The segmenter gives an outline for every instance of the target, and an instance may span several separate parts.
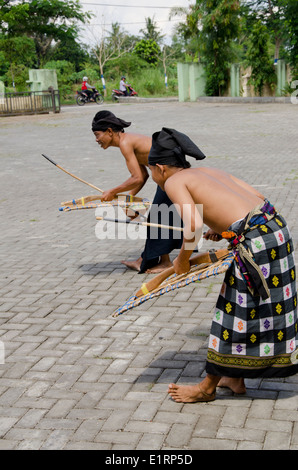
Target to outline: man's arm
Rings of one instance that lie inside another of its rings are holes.
[[[202,236],[203,226],[203,219],[189,191],[183,182],[177,183],[176,179],[169,178],[166,182],[165,189],[167,194],[175,206],[184,223],[183,236],[183,243],[179,255],[173,262],[176,274],[181,274],[189,271],[190,268],[189,259]]]
[[[145,184],[147,180],[149,177],[148,171],[146,167],[147,166],[141,165],[140,164],[140,168],[143,176],[143,180],[137,187],[130,191],[131,196],[132,195],[136,195],[142,188]]]
[[[134,195],[139,192],[146,182],[148,177],[148,173],[146,169],[143,165],[140,165],[133,150],[132,145],[126,145],[120,147],[121,152],[125,158],[126,164],[131,176],[125,181],[121,184],[117,186],[110,190],[104,192],[102,196],[102,201],[107,201],[111,200],[119,193],[130,191],[130,194]]]

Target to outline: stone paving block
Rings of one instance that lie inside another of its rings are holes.
[[[250,429],[235,427],[220,426],[217,433],[217,439],[229,439],[237,441],[251,441],[264,442],[266,431],[264,430]]]
[[[117,444],[125,444],[129,445],[131,450],[132,447],[135,448],[141,437],[141,434],[136,432],[106,432],[100,431],[95,438],[94,441],[108,444],[109,448],[114,445]]]
[[[158,450],[163,448],[164,437],[163,435],[155,434],[148,433],[143,435],[140,440],[136,447],[136,450]]]
[[[0,437],[3,437],[13,426],[18,420],[17,418],[9,417],[3,417],[1,418],[0,429]]]
[[[165,444],[171,447],[178,448],[183,448],[188,445],[188,443],[192,436],[193,427],[189,424],[184,424],[178,423],[180,424],[173,424],[173,425],[168,433],[166,438],[165,440]]]
[[[267,432],[263,448],[263,450],[286,450],[290,448],[291,437],[291,433],[290,432],[286,433],[277,431],[270,431],[268,432]]]
[[[83,441],[83,440],[92,442],[94,438],[98,433],[104,424],[105,423],[103,420],[85,419],[75,432],[72,438],[75,441]]]
[[[189,443],[187,448],[191,450],[197,450],[195,451],[202,450],[208,451],[225,450],[236,450],[237,448],[237,443],[234,441],[236,440],[224,439],[196,438],[192,438]]]
[[[193,437],[204,438],[211,438],[215,439],[217,436],[218,428],[219,428],[221,424],[222,416],[214,416],[205,414],[200,416],[192,434]]]
[[[73,435],[73,431],[65,430],[54,430],[48,437],[44,442],[40,448],[42,450],[62,450]]]

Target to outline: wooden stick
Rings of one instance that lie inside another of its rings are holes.
[[[170,276],[175,273],[174,267],[171,267],[158,274],[152,279],[142,285],[141,289],[135,294],[136,297],[140,297],[150,292],[155,289],[166,279]],[[211,258],[214,254],[217,260],[227,255],[230,252],[226,249],[221,249],[211,253],[209,252],[200,253],[189,260],[190,266],[213,262]]]
[[[71,173],[55,162],[49,157],[43,154],[41,155],[57,167],[69,175],[81,182],[85,184],[102,193],[104,192],[103,190],[88,182],[82,179]],[[127,198],[127,197],[131,197],[135,198],[135,196],[131,196],[128,194],[119,194],[115,196],[117,197],[116,198],[122,197]]]
[[[127,220],[115,219],[97,216],[96,218],[97,220],[101,220],[119,223],[132,224],[140,225],[144,226],[161,228],[164,229],[168,229],[183,232],[183,228],[170,226],[159,224],[147,222],[134,221],[134,220],[131,221]]]
[[[69,172],[59,165],[46,155],[43,154],[41,155],[57,167],[69,175],[85,184],[102,193],[104,192],[103,190],[84,180]]]

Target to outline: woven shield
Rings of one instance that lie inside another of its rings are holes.
[[[186,286],[196,282],[200,282],[204,279],[221,274],[228,270],[234,259],[233,253],[229,252],[225,258],[213,263],[206,263],[203,265],[199,265],[193,266],[191,270],[185,274],[179,275],[174,274],[164,281],[158,287],[147,294],[140,297],[133,296],[128,299],[125,304],[117,309],[112,315],[113,317],[117,317],[127,311],[144,303],[144,302]]]

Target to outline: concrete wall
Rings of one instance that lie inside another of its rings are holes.
[[[195,101],[200,97],[206,96],[205,89],[206,78],[205,77],[204,67],[202,64],[192,63],[183,64],[178,62],[177,66],[178,76],[178,89],[179,101]],[[256,96],[252,85],[248,84],[249,79],[251,75],[251,66],[245,69],[238,64],[233,64],[230,69],[230,79],[225,96],[232,97],[254,97]],[[278,60],[276,65],[277,85],[273,90],[268,86],[264,87],[263,97],[267,97],[282,96],[284,87],[291,81],[290,70],[288,65],[282,60]]]
[[[50,86],[55,90],[58,90],[58,84],[57,79],[56,70],[44,69],[29,69],[29,79],[27,82],[30,87],[30,91],[36,91],[34,92],[43,91],[47,91]]]
[[[204,68],[202,64],[194,63],[187,64],[177,63],[178,79],[178,91],[179,101],[196,101],[199,96],[205,96],[205,82],[206,84]]]

